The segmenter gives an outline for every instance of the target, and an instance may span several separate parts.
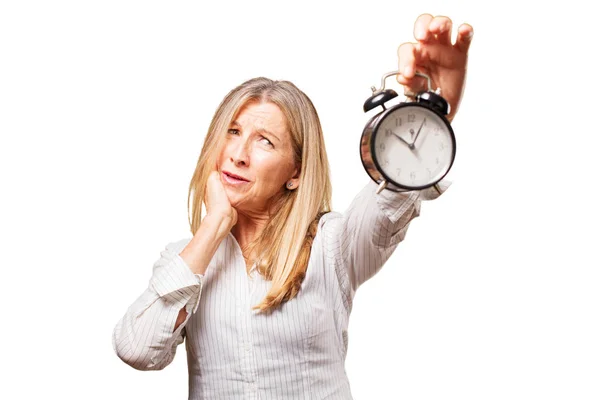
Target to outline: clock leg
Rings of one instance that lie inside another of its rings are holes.
[[[382,191],[387,187],[388,183],[386,180],[383,180],[380,184],[376,192],[376,194],[378,194]]]

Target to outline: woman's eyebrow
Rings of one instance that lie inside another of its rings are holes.
[[[255,130],[255,132],[261,134],[265,134],[275,139],[279,142],[281,142],[281,139],[276,135],[270,131],[264,128],[259,128]],[[241,128],[241,126],[237,120],[235,120],[231,122],[230,127],[232,127]]]

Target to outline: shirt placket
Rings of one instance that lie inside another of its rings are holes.
[[[251,310],[253,300],[255,292],[255,283],[247,276],[244,264],[243,273],[243,278],[245,282],[240,286],[247,289],[243,290],[241,306],[238,309],[241,330],[240,342],[242,357],[242,375],[245,386],[246,399],[251,400],[255,400],[259,399],[257,378],[258,378],[256,367],[256,356],[253,348],[252,331],[252,318],[253,310]],[[256,274],[252,271],[253,279],[257,279]]]

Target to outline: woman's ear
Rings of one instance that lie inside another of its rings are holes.
[[[286,185],[286,189],[291,190],[297,189],[299,185],[301,168],[297,167],[294,172],[294,173],[293,177],[287,180]]]

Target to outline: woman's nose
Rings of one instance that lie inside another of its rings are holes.
[[[248,142],[245,140],[239,140],[235,147],[231,149],[230,156],[231,161],[237,166],[249,166],[249,157]]]

